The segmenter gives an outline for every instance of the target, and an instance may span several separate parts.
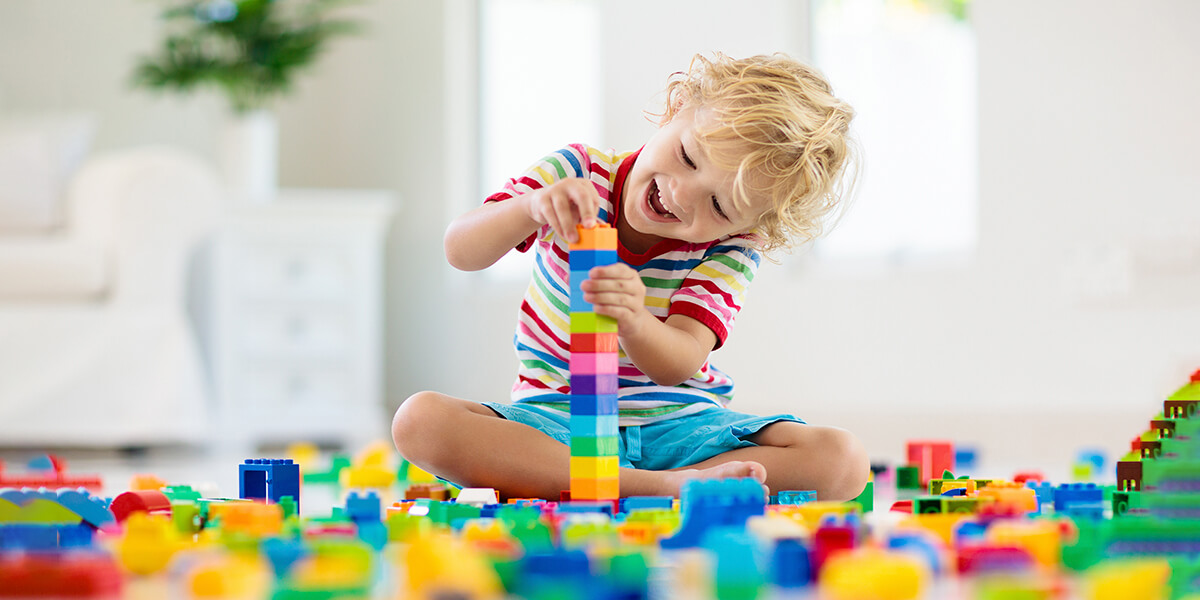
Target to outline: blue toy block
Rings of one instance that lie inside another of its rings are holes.
[[[582,282],[588,280],[587,271],[571,271],[569,281],[570,289],[569,293],[570,303],[570,313],[590,313],[594,312],[594,308],[592,304],[584,300],[581,286]]]
[[[61,489],[57,491],[59,504],[77,514],[82,518],[84,522],[94,527],[99,528],[116,523],[115,517],[108,507],[111,501],[93,496],[84,488],[72,489]]]
[[[345,509],[345,516],[360,526],[364,522],[381,522],[381,500],[376,492],[372,491],[364,495],[357,492],[351,492],[347,498]]]
[[[704,547],[710,551],[715,559],[714,588],[717,598],[741,598],[750,599],[758,597],[764,582],[763,571],[758,562],[758,544],[754,536],[743,527],[721,527],[708,531],[704,536]]]
[[[977,453],[974,448],[955,445],[955,468],[961,472],[966,471],[971,471],[975,468],[977,459]]]
[[[594,416],[618,414],[618,397],[615,392],[610,394],[598,395],[590,395],[572,394],[570,398],[570,413],[573,418],[578,415],[590,415]]]
[[[362,521],[357,524],[357,533],[360,540],[377,552],[382,550],[388,544],[388,529],[382,522],[376,521]]]
[[[9,551],[41,552],[92,547],[94,529],[86,524],[9,523],[0,525],[0,550]]]
[[[529,598],[541,597],[540,593],[547,590],[580,592],[578,596],[567,595],[551,597],[587,597],[586,592],[596,584],[592,576],[589,557],[584,550],[570,550],[548,549],[543,552],[534,552],[527,554],[522,562],[517,592],[517,596]]]
[[[598,266],[606,266],[618,262],[618,255],[616,249],[574,249],[569,252],[568,262],[571,271],[572,281],[576,278],[575,272],[582,272],[585,279],[589,270]]]
[[[91,495],[85,488],[50,490],[44,488],[0,489],[0,500],[5,500],[17,506],[23,506],[35,500],[42,500],[57,504],[78,516],[82,521],[95,528],[99,528],[116,523],[114,515],[108,508],[108,501]]]
[[[817,492],[813,490],[784,490],[777,493],[777,502],[781,505],[796,505],[817,501]]]
[[[771,558],[770,571],[770,582],[783,589],[804,588],[812,579],[811,561],[809,549],[805,547],[801,540],[785,538],[779,540],[776,544]]]
[[[51,471],[55,469],[53,461],[49,455],[45,455],[43,454],[32,459],[27,463],[26,468],[35,471]]]
[[[1059,485],[1054,491],[1054,508],[1056,514],[1066,514],[1076,517],[1098,519],[1103,517],[1105,507],[1103,489],[1092,483],[1073,483]]]
[[[286,575],[291,566],[297,561],[309,554],[308,550],[302,542],[278,537],[271,537],[262,541],[260,548],[270,563],[276,578],[281,578]]]
[[[939,496],[948,497],[965,497],[967,494],[967,490],[964,488],[953,488],[942,492]]]
[[[582,396],[601,396],[616,395],[618,391],[618,377],[616,373],[594,375],[572,374],[570,380],[572,399],[577,395]],[[593,413],[597,414],[609,414],[607,413]]]
[[[1061,484],[1054,489],[1053,503],[1056,512],[1061,512],[1073,506],[1097,504],[1103,505],[1103,490],[1094,483],[1070,483],[1068,484]]]
[[[632,496],[621,499],[620,504],[620,508],[621,512],[626,513],[636,510],[647,509],[647,510],[662,509],[669,510],[673,508],[674,504],[674,498],[670,496]]]
[[[1103,471],[1106,463],[1106,456],[1104,450],[1092,448],[1080,450],[1077,456],[1077,461],[1081,463],[1087,463],[1091,465],[1093,473],[1099,473]]]
[[[887,541],[887,548],[895,550],[903,550],[920,557],[925,561],[933,574],[940,575],[942,570],[942,550],[939,544],[926,535],[907,533],[893,535]]]
[[[609,501],[566,501],[558,503],[557,513],[585,514],[592,513],[604,514],[612,517],[613,511],[613,502]]]
[[[239,467],[239,497],[243,499],[265,499],[277,503],[285,496],[291,496],[295,501],[298,512],[300,503],[300,481],[299,466],[291,459],[247,459]]]
[[[1031,480],[1027,480],[1024,485],[1028,488],[1033,489],[1039,506],[1039,512],[1043,512],[1042,507],[1053,504],[1055,495],[1054,490],[1054,483]]]
[[[601,415],[581,414],[572,414],[569,425],[571,437],[592,437],[616,435],[619,433],[619,416],[614,413]]]
[[[661,547],[665,549],[675,549],[699,546],[705,533],[712,528],[727,526],[734,527],[744,527],[747,520],[752,516],[765,514],[765,499],[763,485],[752,478],[717,480],[690,480],[683,485],[681,496],[681,526],[675,536],[661,540]]]

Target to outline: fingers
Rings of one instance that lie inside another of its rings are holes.
[[[587,227],[596,226],[601,199],[590,181],[582,179],[565,179],[539,191],[534,201],[533,218],[539,222],[546,223],[562,238],[570,242],[578,241],[576,225],[581,224]]]
[[[645,287],[636,271],[624,264],[617,264],[594,268],[588,273],[589,279],[581,284],[581,288],[584,293],[584,300],[592,304],[597,313],[618,318],[644,308]]]

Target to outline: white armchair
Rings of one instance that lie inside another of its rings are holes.
[[[55,231],[14,235],[0,233],[0,445],[142,446],[163,443],[200,442],[208,437],[213,408],[193,326],[186,313],[189,270],[202,240],[215,229],[224,197],[216,174],[204,163],[180,151],[162,148],[144,148],[92,159],[72,178],[65,197],[65,226]]]

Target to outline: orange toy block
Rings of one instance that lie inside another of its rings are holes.
[[[586,228],[581,225],[577,225],[577,230],[579,237],[579,241],[568,245],[570,250],[613,250],[617,248],[617,230],[606,224],[601,223],[592,228]]]
[[[618,478],[598,478],[594,479],[578,478],[571,478],[571,500],[614,500],[619,498]]]

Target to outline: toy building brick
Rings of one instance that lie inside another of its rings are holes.
[[[569,367],[571,392],[570,407],[571,450],[570,469],[570,496],[572,500],[614,500],[619,498],[617,445],[618,429],[617,325],[614,319],[595,313],[592,305],[584,300],[581,285],[592,268],[617,263],[617,238],[615,229],[603,224],[593,228],[578,227],[579,241],[570,245],[569,261],[570,269],[571,351]]]

